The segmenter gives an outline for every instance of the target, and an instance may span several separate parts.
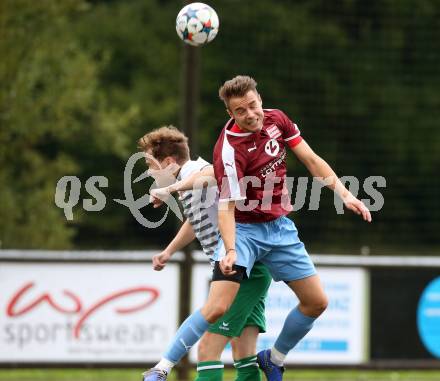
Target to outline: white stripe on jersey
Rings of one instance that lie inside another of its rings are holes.
[[[252,135],[250,134],[253,134],[253,132],[235,132],[228,130],[226,130],[226,134],[227,134],[240,137]]]
[[[241,195],[236,167],[235,162],[235,153],[234,149],[230,144],[227,138],[227,134],[225,134],[222,147],[222,159],[223,165],[228,182],[229,188],[229,198],[220,198],[220,201],[242,200],[247,198]]]
[[[288,138],[284,139],[285,143],[286,142],[298,137],[299,135],[300,137],[300,132],[298,132],[298,133]]]

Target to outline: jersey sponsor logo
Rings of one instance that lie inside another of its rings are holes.
[[[281,136],[281,132],[275,124],[274,124],[270,126],[266,130],[270,138],[275,139],[280,136]]]
[[[285,149],[283,149],[283,150],[278,158],[274,159],[268,164],[261,169],[260,172],[263,178],[264,178],[269,174],[276,171],[279,166],[283,163],[285,159],[287,154]]]
[[[278,153],[280,149],[279,143],[278,143],[276,139],[270,139],[265,145],[265,152],[270,156],[275,157]]]
[[[79,340],[82,329],[89,321],[92,316],[96,315],[98,311],[117,300],[129,298],[136,294],[144,294],[145,300],[140,304],[129,307],[120,307],[114,309],[116,313],[121,314],[133,313],[149,307],[151,305],[156,302],[160,295],[159,290],[155,288],[142,286],[124,289],[103,296],[87,307],[78,294],[68,289],[63,290],[64,297],[60,299],[55,297],[58,292],[44,292],[40,294],[35,289],[37,285],[32,281],[24,284],[14,293],[6,306],[6,316],[12,318],[16,318],[33,312],[33,310],[42,306],[51,309],[59,314],[67,315],[71,321],[76,315],[77,318],[72,329],[74,338]]]

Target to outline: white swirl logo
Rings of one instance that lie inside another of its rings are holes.
[[[169,209],[183,222],[183,217],[176,200],[172,197],[162,200],[167,206],[164,216],[158,221],[151,221],[144,217],[140,209],[152,203],[150,192],[135,201],[132,189],[132,183],[136,183],[148,177],[153,177],[155,181],[150,188],[149,191],[160,187],[164,187],[170,185],[176,181],[175,173],[177,164],[167,166],[166,168],[161,168],[160,164],[153,156],[143,152],[139,152],[132,155],[129,159],[124,170],[124,190],[125,200],[117,199],[113,200],[127,207],[137,222],[148,228],[155,228],[160,226],[164,222],[168,215]],[[158,170],[145,170],[142,174],[132,181],[132,174],[134,166],[139,159],[147,159],[157,164]]]

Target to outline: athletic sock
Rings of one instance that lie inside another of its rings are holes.
[[[270,357],[270,361],[273,363],[278,366],[283,366],[284,361],[286,356],[286,354],[284,354],[279,351],[274,347],[272,347]]]
[[[310,331],[316,318],[310,317],[305,315],[301,312],[297,306],[289,313],[284,323],[284,325],[274,345],[275,349],[282,354],[286,355],[291,349],[295,347],[298,342]]]
[[[239,360],[234,363],[234,367],[236,368],[237,372],[236,376],[235,381],[261,381],[261,376],[259,368],[257,364],[257,356],[256,355],[248,357]]]
[[[209,324],[199,310],[198,310],[187,318],[181,325],[176,334],[173,341],[165,353],[164,358],[175,364],[179,362],[181,359],[200,338],[208,328]]]
[[[165,371],[169,374],[170,373],[172,368],[174,367],[175,363],[174,363],[170,361],[165,358],[162,358],[158,364],[154,367]]]
[[[199,362],[197,365],[197,376],[195,381],[223,381],[223,376],[224,366],[221,361],[207,361],[205,362]]]

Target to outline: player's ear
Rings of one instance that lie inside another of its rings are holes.
[[[258,99],[260,103],[261,107],[262,105],[262,99],[259,93],[257,93]]]
[[[235,118],[234,117],[231,111],[227,108],[226,111],[231,118]]]

